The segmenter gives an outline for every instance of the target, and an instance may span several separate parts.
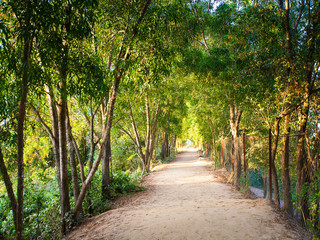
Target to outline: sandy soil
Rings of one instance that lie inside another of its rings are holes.
[[[149,186],[147,190],[129,197],[130,200],[118,208],[104,213],[91,219],[69,235],[66,240],[80,239],[129,240],[194,240],[201,239],[205,240],[212,239],[218,240],[237,239],[241,240],[250,239],[308,239],[303,230],[287,222],[268,204],[267,200],[261,199],[252,200],[246,199],[229,185],[224,184],[219,181],[219,176],[215,175],[209,162],[203,159],[199,159],[195,151],[180,153],[175,161],[162,167],[147,177],[146,182]]]

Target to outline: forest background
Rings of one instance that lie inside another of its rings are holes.
[[[188,139],[201,146],[217,167],[227,167],[232,173],[234,186],[245,189],[251,184],[265,189],[265,197],[271,197],[277,207],[301,220],[315,236],[319,236],[319,146],[320,142],[319,119],[319,15],[320,1],[303,0],[253,1],[152,0],[118,1],[103,0],[33,1],[9,0],[0,2],[0,169],[1,173],[0,192],[0,237],[11,239],[59,239],[85,219],[108,209],[110,200],[119,195],[141,190],[137,184],[143,175],[149,173],[153,165],[173,158],[176,151]]]

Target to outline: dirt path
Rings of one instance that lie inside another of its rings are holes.
[[[282,220],[267,203],[266,200],[260,199],[256,200],[244,199],[240,193],[234,190],[229,186],[219,182],[213,174],[209,162],[198,158],[196,152],[190,152],[180,153],[176,160],[157,172],[151,174],[147,179],[150,185],[146,191],[132,197],[133,201],[115,210],[109,211],[94,218],[69,235],[66,239],[82,239],[127,240],[196,240],[201,239],[206,240],[213,239],[217,240],[236,239],[242,240],[249,239],[306,239]]]

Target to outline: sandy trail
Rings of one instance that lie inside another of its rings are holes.
[[[201,239],[205,240],[212,239],[218,240],[235,239],[243,240],[248,239],[306,239],[295,230],[290,229],[286,223],[275,213],[265,200],[261,199],[256,200],[244,199],[241,194],[225,184],[218,182],[208,161],[198,158],[196,151],[188,151],[178,155],[177,159],[160,170],[148,176],[150,185],[147,190],[138,195],[133,201],[117,209],[112,210],[95,217],[75,231],[70,234],[66,239],[94,239],[117,240],[192,240]]]

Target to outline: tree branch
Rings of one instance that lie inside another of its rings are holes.
[[[50,128],[45,122],[41,116],[38,110],[31,104],[30,106],[32,110],[35,114],[37,116],[28,115],[28,117],[32,118],[38,121],[45,129],[48,133],[50,138],[51,138],[52,141],[54,138],[54,136]]]
[[[300,11],[295,24],[293,30],[295,31],[297,28],[301,19],[304,6],[304,0],[302,0],[301,3]]]
[[[6,166],[4,161],[2,152],[0,147],[0,171],[3,177],[4,182],[6,187],[8,196],[9,198],[11,207],[13,212],[14,220],[16,223],[17,213],[17,202],[13,189],[11,180],[9,175],[8,174]]]

